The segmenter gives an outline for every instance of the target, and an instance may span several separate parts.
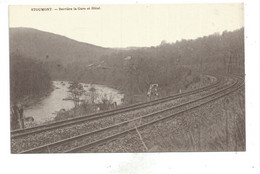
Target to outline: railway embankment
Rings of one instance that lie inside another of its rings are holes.
[[[85,152],[128,152],[134,149],[134,152],[187,152],[187,151],[194,152],[207,151],[211,152],[220,151],[245,151],[245,119],[244,114],[245,110],[244,95],[244,89],[242,89],[218,100],[207,104],[202,107],[197,108],[184,114],[181,114],[166,121],[159,122],[153,125],[128,134],[127,136],[97,147]]]

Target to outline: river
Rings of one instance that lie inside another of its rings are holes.
[[[68,98],[69,95],[68,88],[70,84],[66,81],[53,81],[54,90],[51,93],[51,94],[37,103],[30,106],[24,109],[24,116],[27,117],[33,117],[35,122],[38,123],[42,123],[44,122],[53,120],[56,115],[56,112],[63,108],[66,110],[73,109],[74,105],[73,101],[69,100],[63,100],[64,98]],[[103,85],[97,85],[93,84],[91,85],[82,83],[83,86],[86,91],[89,91],[90,88],[93,87],[96,89],[96,98],[95,102],[97,103],[100,102],[102,97],[105,96],[109,99],[110,97],[113,102],[117,102],[118,105],[122,104],[121,100],[124,96],[124,94],[120,93],[120,91],[107,87]]]

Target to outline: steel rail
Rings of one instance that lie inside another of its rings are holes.
[[[222,80],[221,78],[221,81],[219,76],[218,78],[214,77],[217,79],[216,82],[210,85],[204,86],[204,87],[178,94],[170,96],[147,102],[138,103],[136,104],[120,108],[99,113],[92,114],[90,115],[86,115],[70,119],[60,121],[49,124],[42,125],[24,129],[13,131],[11,133],[11,137],[12,139],[19,138],[29,135],[39,133],[64,127],[88,121],[99,119],[121,113],[132,111],[136,109],[140,109],[146,107],[152,106],[160,103],[165,102],[183,97],[201,92],[212,88],[217,87],[221,84]]]
[[[226,90],[231,88],[239,82],[236,81],[233,85],[226,88],[218,91],[209,95],[187,102],[186,103],[163,110],[149,114],[143,116],[130,120],[122,122],[118,124],[94,131],[80,135],[62,140],[57,142],[52,143],[34,148],[21,152],[19,153],[34,153],[44,151],[44,150],[48,152],[51,147],[54,147],[64,143],[79,139],[80,138],[92,135],[99,132],[104,131],[124,125],[139,119],[144,119],[142,118],[150,117],[153,115],[154,115],[177,108],[182,107],[189,104],[196,102],[197,102],[204,99],[222,92]]]
[[[147,127],[160,121],[163,121],[171,118],[180,114],[182,114],[193,109],[198,108],[211,102],[215,101],[232,93],[238,90],[242,87],[244,83],[241,83],[240,85],[227,93],[221,95],[217,97],[204,102],[200,104],[184,110],[178,112],[163,118],[149,122],[137,127],[132,128],[128,130],[109,136],[106,137],[100,140],[95,141],[78,147],[70,149],[71,150],[64,151],[64,153],[76,153],[82,150],[88,150],[103,144],[108,143],[115,140],[116,139],[130,133],[130,132],[134,132],[137,128],[140,129]]]

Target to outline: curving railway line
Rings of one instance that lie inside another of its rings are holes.
[[[24,137],[25,136],[43,132],[60,128],[77,124],[79,123],[91,121],[106,117],[108,117],[117,114],[123,113],[134,110],[142,108],[151,106],[176,99],[194,94],[220,86],[223,81],[222,77],[217,77],[215,83],[195,90],[189,91],[171,96],[170,96],[147,102],[139,103],[124,107],[99,113],[92,114],[90,115],[86,115],[70,119],[55,122],[38,126],[17,130],[11,131],[11,137],[12,139]]]
[[[216,83],[196,90],[168,97],[145,103],[133,105],[115,110],[112,110],[106,113],[93,114],[87,117],[87,116],[77,118],[54,123],[50,125],[45,125],[23,130],[24,131],[16,131],[12,132],[12,141],[25,137],[29,137],[38,133],[52,130],[80,123],[111,116],[116,114],[123,113],[142,108],[155,105],[160,103],[165,102],[186,96],[197,94],[200,95],[189,100],[158,111],[147,114],[143,114],[135,118],[123,120],[117,123],[107,125],[106,127],[101,127],[97,128],[92,131],[74,136],[50,143],[27,149],[16,153],[50,153],[79,152],[86,151],[99,145],[104,144],[118,138],[135,131],[140,128],[144,128],[160,121],[172,118],[177,115],[185,112],[194,109],[225,96],[239,89],[243,86],[243,79],[233,76],[233,80],[229,81],[225,78],[219,77]],[[204,91],[208,90],[208,92]]]

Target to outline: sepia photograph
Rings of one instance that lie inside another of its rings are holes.
[[[244,3],[192,4],[137,4],[99,5],[95,4],[85,5],[9,5],[9,54],[10,76],[10,149],[12,154],[81,153],[127,153],[184,152],[243,152],[247,151],[246,142],[245,78]]]

